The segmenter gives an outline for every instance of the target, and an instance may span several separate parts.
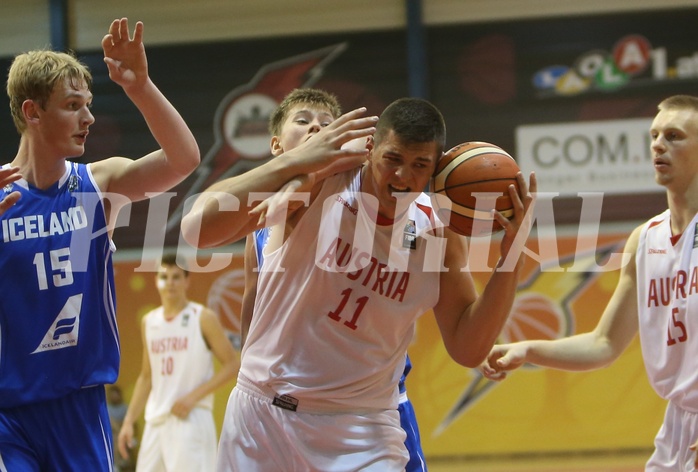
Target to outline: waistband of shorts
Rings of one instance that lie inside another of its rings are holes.
[[[172,418],[178,418],[174,414],[169,411],[157,415],[145,418],[146,423],[154,425],[163,424],[168,420]],[[200,410],[208,412],[212,412],[212,409],[206,406],[198,405],[198,404],[193,407],[191,411]]]
[[[361,408],[349,407],[342,405],[329,405],[325,402],[314,401],[293,396],[294,395],[280,395],[268,386],[259,385],[248,378],[239,372],[235,387],[248,394],[269,402],[281,408],[277,403],[286,403],[291,399],[297,401],[294,411],[287,408],[282,408],[291,412],[315,414],[367,414],[379,412],[385,410],[381,409]],[[274,402],[278,398],[286,401],[280,402]]]

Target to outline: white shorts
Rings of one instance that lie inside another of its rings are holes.
[[[646,465],[646,472],[692,472],[696,471],[694,464],[697,454],[688,447],[698,439],[698,414],[686,411],[669,402],[662,425],[655,439],[655,450]]]
[[[397,409],[361,415],[340,413],[336,414],[314,414],[287,410],[272,405],[271,398],[238,384],[231,393],[226,410],[220,441],[217,468],[217,472],[292,472],[326,471],[339,472],[359,471],[366,472],[390,472],[404,471],[409,457],[404,443],[406,435],[401,427]]]
[[[138,456],[136,472],[189,472],[194,471],[211,472],[215,470],[217,447],[216,427],[211,410],[203,408],[194,408],[185,420],[169,414],[163,422],[146,422]]]

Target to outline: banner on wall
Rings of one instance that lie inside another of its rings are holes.
[[[530,125],[516,127],[516,154],[519,167],[526,176],[535,170],[539,187],[567,196],[576,196],[583,192],[602,192],[609,194],[648,192],[663,192],[663,188],[655,184],[649,133],[652,119],[647,118]]]

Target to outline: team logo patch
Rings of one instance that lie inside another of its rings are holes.
[[[412,250],[416,249],[416,226],[414,220],[408,220],[403,232],[403,248],[413,249]]]
[[[76,174],[72,174],[69,178],[68,185],[68,190],[71,192],[75,192],[79,187],[79,178]]]

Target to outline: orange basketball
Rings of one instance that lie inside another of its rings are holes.
[[[465,236],[487,236],[503,229],[490,213],[494,208],[508,218],[514,217],[513,206],[508,191],[509,185],[513,184],[518,188],[516,175],[520,170],[513,157],[498,146],[485,142],[474,141],[457,145],[444,154],[438,164],[432,180],[432,199],[439,218],[454,231]]]

